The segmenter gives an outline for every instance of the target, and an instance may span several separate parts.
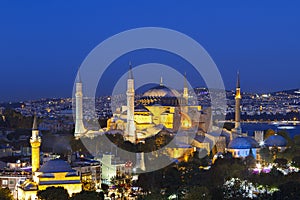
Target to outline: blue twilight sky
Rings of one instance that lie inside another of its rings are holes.
[[[198,0],[190,1],[163,0],[97,1],[58,0],[44,1],[15,1],[5,0],[0,2],[0,101],[14,101],[47,97],[67,97],[71,96],[74,79],[79,66],[87,55],[94,47],[107,38],[122,31],[134,28],[149,26],[165,27],[179,31],[193,38],[203,46],[214,60],[220,71],[227,89],[234,89],[237,71],[241,71],[242,87],[244,91],[261,92],[267,92],[285,89],[300,88],[300,4],[298,0],[283,1],[253,0],[242,1],[238,0],[202,1]],[[115,65],[127,65],[129,58],[135,65],[153,61],[175,65],[184,61],[176,61],[177,58],[165,52],[161,53],[148,51],[143,53],[137,52],[116,61]],[[203,86],[202,82],[191,75],[189,78],[193,86]],[[107,70],[108,77],[115,77],[116,70]],[[99,92],[104,94],[111,90],[109,86]],[[117,74],[120,76],[126,71],[123,67]],[[112,78],[110,85],[115,82]],[[111,80],[105,78],[106,82]]]

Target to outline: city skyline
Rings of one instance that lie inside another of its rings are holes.
[[[163,27],[179,31],[191,37],[201,44],[211,56],[219,69],[227,90],[234,90],[236,71],[240,70],[243,81],[241,91],[264,93],[300,88],[300,82],[298,78],[300,60],[296,53],[299,52],[300,42],[298,38],[300,31],[299,23],[300,15],[297,11],[300,3],[294,2],[285,5],[278,1],[252,2],[241,3],[237,1],[229,2],[207,3],[192,2],[188,4],[184,3],[162,2],[148,2],[143,4],[137,1],[131,3],[119,2],[120,6],[115,7],[113,3],[93,1],[89,4],[74,2],[56,2],[42,3],[6,2],[1,6],[2,30],[0,34],[1,49],[0,60],[2,75],[0,82],[2,86],[0,90],[1,96],[0,101],[17,101],[33,99],[71,96],[76,73],[81,64],[90,51],[101,42],[111,36],[123,31],[134,28],[149,26]],[[145,63],[152,62],[162,63],[173,67],[183,74],[185,70],[181,68],[188,65],[185,61],[165,52],[141,51],[125,55],[112,64],[111,69],[107,71],[107,77],[103,79],[104,83],[113,83],[117,81],[110,77],[116,73],[117,66],[117,78],[123,75],[128,69],[128,60],[132,61],[134,67]],[[194,76],[193,71],[187,71],[192,87],[206,86]],[[111,85],[106,87],[102,94],[109,93]],[[182,88],[183,82],[178,82],[178,88]],[[154,82],[159,83],[158,78]]]

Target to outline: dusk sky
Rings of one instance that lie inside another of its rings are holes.
[[[300,88],[300,2],[296,0],[286,1],[255,1],[225,0],[217,1],[170,1],[166,0],[148,1],[135,0],[127,1],[63,1],[59,0],[45,1],[29,1],[1,1],[0,6],[0,101],[15,101],[33,99],[38,99],[44,97],[70,97],[76,73],[81,64],[90,51],[107,38],[125,30],[142,27],[162,27],[179,31],[193,38],[203,46],[215,62],[220,71],[227,89],[234,89],[236,80],[236,71],[240,70],[242,81],[242,90],[252,92],[270,92],[279,90]],[[176,61],[176,58],[165,53],[153,52],[140,52],[116,61],[115,65],[127,67],[129,58],[134,64],[153,62],[153,56],[155,62],[167,63],[175,67],[182,61]],[[203,86],[203,83],[190,76],[193,86]],[[109,70],[107,76],[114,76],[114,70]],[[127,68],[123,68],[117,74],[121,75]]]

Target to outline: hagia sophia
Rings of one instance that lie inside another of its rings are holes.
[[[136,132],[136,140],[142,140],[145,138],[155,135],[164,127],[170,131],[175,132],[180,129],[187,130],[198,126],[202,109],[200,105],[192,106],[189,103],[189,98],[188,87],[186,81],[186,76],[184,79],[183,95],[179,94],[176,90],[167,87],[163,84],[162,77],[160,84],[150,89],[143,94],[143,96],[135,101],[134,98],[135,94],[134,89],[134,80],[131,68],[130,70],[128,79],[127,101],[127,105],[113,115],[113,117],[108,120],[107,125],[108,130],[117,129],[124,131],[127,136],[132,132]]]
[[[235,109],[235,128],[231,131],[223,130],[220,136],[203,129],[202,123],[209,123],[209,114],[203,114],[202,106],[198,105],[190,105],[188,89],[185,75],[183,93],[181,96],[176,90],[168,88],[164,85],[162,79],[159,85],[145,92],[141,98],[135,100],[134,80],[131,67],[130,68],[127,83],[127,106],[122,107],[125,109],[116,112],[107,122],[107,131],[116,130],[122,131],[124,139],[135,144],[159,133],[162,129],[166,129],[174,133],[179,130],[187,134],[192,130],[196,130],[196,134],[192,141],[185,141],[190,137],[183,136],[176,140],[177,147],[170,148],[164,153],[172,159],[177,159],[180,161],[187,161],[188,157],[198,150],[205,149],[209,155],[212,148],[215,148],[217,153],[231,153],[233,158],[244,158],[250,155],[259,160],[259,151],[262,146],[269,148],[275,147],[282,151],[286,150],[287,142],[285,138],[276,134],[264,140],[264,132],[255,132],[254,138],[242,132],[240,119],[241,101],[240,79],[238,75],[235,99],[236,104]],[[68,192],[70,196],[74,193],[78,193],[82,191],[82,185],[81,178],[77,172],[65,161],[58,159],[51,160],[40,166],[40,148],[42,140],[39,134],[36,117],[34,119],[30,141],[32,152],[31,156],[32,170],[32,177],[21,184],[18,188],[18,198],[27,200],[35,199],[38,191],[53,186],[57,187],[60,186],[65,188]],[[76,104],[75,137],[83,137],[90,132],[84,127],[82,109],[82,83],[79,78],[76,84]],[[136,167],[144,171],[146,170],[144,153],[137,153]],[[113,156],[105,157],[110,164]],[[110,177],[110,174],[103,174],[102,177]],[[102,170],[102,173],[108,173],[109,170]],[[102,168],[107,168],[102,161]]]
[[[128,74],[126,95],[127,97],[127,105],[122,107],[116,111],[113,115],[107,122],[107,131],[114,130],[118,130],[123,132],[124,139],[133,143],[137,143],[157,134],[164,128],[174,133],[180,130],[184,132],[188,135],[191,130],[196,131],[196,135],[191,141],[184,136],[177,140],[177,148],[171,149],[166,152],[167,156],[181,160],[186,160],[194,152],[204,148],[209,155],[213,146],[216,152],[224,153],[229,152],[236,158],[252,155],[254,158],[258,158],[258,154],[261,144],[264,140],[263,132],[256,132],[254,137],[250,136],[242,132],[240,116],[241,110],[241,100],[242,98],[240,84],[240,77],[238,72],[237,79],[235,102],[235,124],[233,129],[229,131],[223,129],[221,134],[217,134],[207,128],[211,126],[211,113],[204,111],[201,105],[190,105],[186,75],[184,75],[183,84],[183,93],[181,94],[177,91],[164,85],[161,77],[160,84],[148,90],[139,98],[135,100],[135,95],[134,78],[131,65],[130,63]],[[89,130],[86,130],[83,123],[82,110],[82,84],[79,78],[76,84],[76,114],[75,137],[89,135]],[[279,136],[275,135],[273,141],[271,137],[265,145],[275,146]],[[283,140],[281,143],[285,143]]]

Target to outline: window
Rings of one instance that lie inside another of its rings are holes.
[[[8,180],[2,180],[2,185],[8,185]]]

